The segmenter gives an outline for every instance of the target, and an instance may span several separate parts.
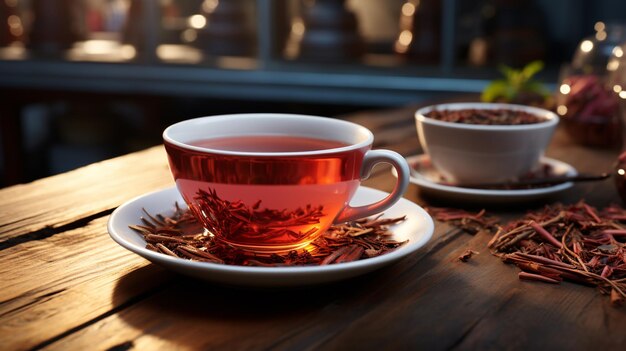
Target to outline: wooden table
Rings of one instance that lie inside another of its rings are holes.
[[[288,290],[255,290],[220,286],[171,273],[118,246],[107,234],[108,215],[120,204],[140,194],[173,186],[163,148],[159,146],[27,184],[0,189],[0,335],[2,350],[40,349],[75,350],[98,349],[123,350],[196,349],[353,349],[357,350],[418,349],[574,349],[623,350],[626,346],[626,308],[615,308],[596,289],[565,282],[557,285],[518,280],[515,268],[490,254],[487,248],[488,234],[471,235],[443,223],[437,223],[434,237],[422,250],[398,263],[368,275],[330,285]],[[345,117],[373,129],[378,147],[394,149],[407,156],[419,152],[411,108],[392,111],[365,112]],[[597,172],[609,169],[618,151],[594,150],[575,145],[559,130],[547,154],[574,165],[581,171]],[[576,186],[558,198],[571,203],[582,198],[599,207],[619,200],[610,181]],[[390,192],[395,180],[386,169],[380,169],[365,185]],[[541,203],[510,208],[491,209],[494,213],[507,217],[518,216]],[[420,205],[429,205],[412,184],[404,196]],[[466,248],[480,252],[465,264],[456,259]]]

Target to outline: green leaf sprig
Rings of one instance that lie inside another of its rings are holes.
[[[492,102],[498,100],[503,100],[508,102],[513,101],[522,93],[534,93],[546,98],[550,96],[550,92],[540,82],[532,78],[545,67],[543,61],[532,61],[523,68],[518,70],[505,65],[499,67],[500,72],[504,75],[504,79],[493,80],[482,92],[481,99],[484,102]]]

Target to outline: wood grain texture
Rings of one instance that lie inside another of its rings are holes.
[[[257,290],[230,288],[179,277],[165,290],[51,345],[51,349],[83,349],[93,341],[105,348],[130,342],[139,349],[152,348],[209,349],[263,349],[270,348],[305,349],[319,345],[350,325],[354,319],[366,313],[384,301],[394,301],[395,295],[386,293],[388,286],[402,286],[407,278],[423,276],[428,269],[437,263],[429,257],[464,244],[461,231],[442,225],[431,242],[421,251],[411,258],[377,273],[339,283],[298,289],[277,289]]]
[[[350,115],[344,118],[350,121],[362,125],[375,132],[373,148],[377,149],[389,149],[397,152],[404,156],[414,155],[422,152],[419,142],[415,125],[414,112],[414,108],[401,108],[403,109],[386,110],[384,114],[379,111],[368,111]]]
[[[626,342],[624,333],[619,332],[625,323],[624,312],[608,306],[608,301],[594,289],[565,283],[560,286],[518,281],[515,267],[502,264],[485,250],[487,236],[472,237],[454,230],[438,232],[434,240],[420,253],[396,265],[369,275],[336,284],[301,290],[262,291],[233,289],[180,278],[167,289],[50,345],[51,349],[83,349],[94,342],[105,348],[123,344],[131,344],[138,349],[171,348],[184,349],[274,349],[278,350],[343,349],[348,345],[353,349],[422,349],[443,350],[455,348],[468,349],[531,349],[549,346],[559,349],[587,349],[594,345],[609,349],[617,349]],[[468,263],[461,263],[456,257],[467,247],[482,251]],[[602,319],[611,321],[610,326],[596,325]],[[598,328],[605,330],[612,338],[598,332]]]
[[[167,164],[167,159],[162,145],[147,150],[80,168],[76,170],[30,183],[10,187],[0,190],[0,240],[5,240],[19,235],[58,227],[98,213],[112,209],[132,198],[159,189],[174,185]]]
[[[0,293],[0,335],[4,336],[2,348],[9,350],[29,349],[43,342],[102,315],[161,285],[170,275],[154,265],[147,266],[148,262],[139,256],[133,255],[113,242],[106,231],[106,217],[95,220],[84,227],[62,233],[46,239],[29,242],[4,250],[0,259],[0,275],[2,282]],[[124,294],[114,295],[120,281],[124,277]]]

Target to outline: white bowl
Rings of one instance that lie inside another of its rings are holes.
[[[430,106],[417,110],[415,116],[419,140],[424,150],[430,157],[433,164],[449,181],[461,183],[472,183],[506,181],[524,175],[539,165],[539,161],[550,141],[559,120],[555,113],[539,108],[519,105],[496,103],[450,103]],[[440,121],[426,116],[431,110],[463,110],[466,109],[483,109],[488,110],[501,109],[523,111],[545,118],[544,122],[520,125],[480,125]]]

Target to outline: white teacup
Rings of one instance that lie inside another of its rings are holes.
[[[555,113],[539,108],[519,105],[496,103],[452,103],[429,106],[419,109],[415,114],[417,131],[420,142],[435,168],[450,181],[460,183],[473,183],[507,181],[526,174],[539,164],[540,159],[549,143],[559,120]],[[541,117],[544,121],[536,123],[517,125],[483,125],[447,122],[427,117],[428,113],[434,110],[464,110],[467,109],[506,110],[523,111]]]

